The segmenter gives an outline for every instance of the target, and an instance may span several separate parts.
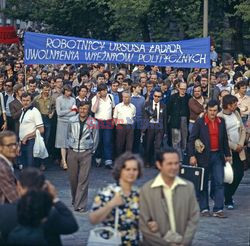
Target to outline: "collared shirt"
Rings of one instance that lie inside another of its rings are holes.
[[[206,113],[205,118],[205,122],[208,126],[209,131],[210,143],[210,147],[211,151],[215,151],[219,150],[219,123],[221,122],[219,118],[217,116],[214,121],[211,121],[208,117]]]
[[[10,117],[11,117],[11,113],[10,110],[9,105],[14,99],[14,94],[10,94],[12,95],[6,93],[5,91],[4,94],[5,92],[4,96],[7,96],[6,104],[5,105],[6,115]]]
[[[156,124],[154,123],[159,123],[159,119],[160,109],[160,102],[156,103],[155,101],[152,101],[153,105],[153,110],[157,110],[157,119],[152,119],[151,118],[150,123]]]
[[[115,105],[118,105],[120,101],[119,95],[118,92],[115,92],[111,91],[111,95],[112,95],[114,99]]]
[[[55,100],[60,96],[62,95],[62,90],[60,91],[56,91],[58,90],[54,89],[51,94],[52,98]]]
[[[96,113],[95,114],[95,118],[99,120],[108,120],[112,119],[112,110],[115,106],[113,96],[111,94],[107,94],[106,98],[104,99],[100,98],[99,101],[99,105]],[[96,100],[96,96],[92,98],[92,105],[95,105]]]
[[[176,223],[174,211],[173,197],[173,192],[175,188],[179,185],[185,185],[187,184],[184,180],[177,176],[176,176],[174,181],[171,187],[168,186],[164,181],[160,172],[153,182],[150,188],[163,187],[163,191],[166,202],[168,209],[169,222],[171,230],[174,232],[176,232]]]
[[[136,114],[136,110],[135,106],[131,103],[129,105],[125,105],[122,101],[122,103],[120,103],[115,107],[114,114],[113,118],[117,119],[117,124],[133,124],[134,122],[134,118]]]
[[[42,95],[38,95],[34,100],[34,106],[39,110],[41,114],[46,115],[48,115],[47,116],[55,111],[55,100],[51,97],[44,98]]]
[[[235,94],[235,95],[238,99],[238,106],[240,110],[241,116],[248,116],[250,113],[250,96],[246,95],[242,97],[241,97],[239,93]]]
[[[43,126],[43,122],[42,119],[41,114],[38,110],[38,109],[34,107],[31,107],[26,110],[22,109],[22,114],[21,114],[19,122],[20,122],[19,135],[20,140],[23,140],[25,136],[26,136],[31,133],[35,132],[36,129]]]
[[[228,84],[224,86],[225,85],[219,84],[217,86],[220,90],[221,91],[226,90],[230,92],[228,93],[231,93],[233,88],[233,85],[229,83]]]

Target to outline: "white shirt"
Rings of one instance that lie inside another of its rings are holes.
[[[238,92],[237,94],[234,95],[238,98],[238,106],[240,110],[241,114],[241,116],[246,116],[250,114],[250,97],[246,95],[244,96],[242,98]]]
[[[220,90],[221,91],[225,90],[229,91],[230,95],[233,89],[233,85],[229,83],[225,86],[221,84],[218,84],[217,86]]]
[[[4,100],[3,95],[0,91],[0,97],[1,105],[1,109],[2,113],[3,113],[7,112],[5,111]]]
[[[25,138],[24,137],[31,133],[32,133],[38,128],[43,126],[43,123],[41,115],[37,108],[33,107],[33,108],[27,110],[26,113],[23,109],[19,122],[20,122],[19,135],[19,137],[21,141]]]
[[[228,115],[227,114],[223,114],[225,120],[227,133],[229,140],[235,144],[239,144],[240,137],[239,130],[240,126],[240,122],[237,117],[233,112],[232,114]]]
[[[175,217],[174,208],[176,204],[173,203],[173,193],[175,189],[178,185],[186,185],[187,183],[183,180],[180,177],[176,176],[174,182],[170,188],[164,181],[162,177],[161,173],[159,173],[152,183],[151,188],[159,187],[163,187],[163,191],[165,199],[167,205],[169,221],[170,227],[173,232],[176,232],[176,221]]]
[[[109,94],[108,93],[105,99],[100,98],[99,101],[99,105],[97,110],[95,114],[95,118],[99,120],[108,120],[112,119],[112,110],[115,106],[113,95]],[[96,97],[95,95],[92,99],[92,105],[94,105],[96,101]]]
[[[129,105],[125,105],[123,102],[116,105],[114,112],[114,119],[117,119],[116,124],[133,124],[134,122],[134,118],[136,114],[136,108],[131,102]]]
[[[160,102],[156,103],[155,101],[151,102],[153,103],[153,109],[154,111],[157,103],[157,120],[152,119],[151,118],[150,123],[155,123],[153,124],[158,123],[159,123],[159,119],[160,109]]]

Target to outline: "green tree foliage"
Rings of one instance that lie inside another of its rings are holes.
[[[117,0],[20,0],[8,0],[6,12],[9,17],[18,18],[24,20],[30,20],[45,23],[50,27],[50,32],[57,34],[103,39],[129,41],[165,41],[192,38],[202,36],[203,0],[127,0],[123,1]],[[237,44],[237,48],[242,48],[242,42],[244,34],[242,30],[246,29],[246,22],[250,21],[250,0],[209,0],[209,33],[217,44],[221,44],[223,39],[235,39]]]
[[[244,0],[243,2],[242,0],[240,4],[235,6],[236,12],[236,14],[242,17],[242,19],[246,22],[250,22],[250,0]]]

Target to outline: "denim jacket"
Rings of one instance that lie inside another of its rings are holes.
[[[99,134],[98,123],[94,118],[90,117],[88,117],[85,124],[83,128],[82,134],[80,139],[79,140],[80,132],[80,124],[79,115],[74,116],[69,119],[68,134],[67,136],[69,148],[70,148],[77,152],[82,152],[90,149],[93,154],[96,150],[98,145],[99,139]]]

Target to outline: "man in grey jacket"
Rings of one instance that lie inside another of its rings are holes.
[[[69,147],[67,160],[68,166],[70,183],[71,187],[72,201],[75,211],[83,213],[87,211],[87,206],[88,186],[89,180],[88,180],[92,157],[93,154],[96,150],[98,145],[99,137],[98,123],[95,119],[89,116],[89,112],[90,106],[88,102],[80,102],[78,109],[79,114],[71,118],[69,122],[68,137],[68,141]]]
[[[168,150],[158,153],[156,159],[156,164],[160,172],[157,177],[145,184],[142,188],[140,194],[140,228],[143,235],[143,246],[163,246],[167,245],[176,246],[184,246],[191,245],[197,226],[199,219],[199,207],[196,198],[194,188],[192,183],[179,177],[178,177],[180,162],[179,153],[174,149],[168,149]]]

